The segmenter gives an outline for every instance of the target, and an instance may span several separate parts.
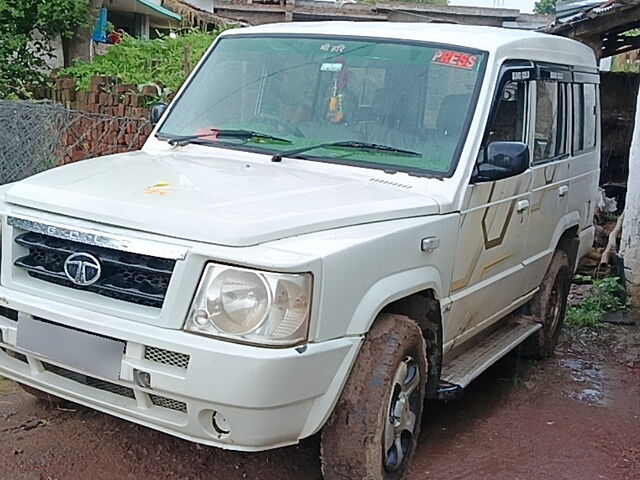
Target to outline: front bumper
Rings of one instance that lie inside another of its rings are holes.
[[[0,315],[0,375],[69,400],[194,442],[237,450],[262,450],[292,444],[319,431],[331,412],[363,340],[359,337],[343,338],[296,348],[272,349],[229,343],[180,331],[157,327],[106,315],[0,288],[0,306],[18,313],[17,321]],[[21,318],[29,315],[87,332],[126,341],[119,380],[107,380],[49,359],[20,350],[16,343]],[[150,383],[140,382],[140,371]]]

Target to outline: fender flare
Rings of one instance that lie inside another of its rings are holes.
[[[563,216],[558,223],[552,237],[550,248],[552,251],[555,250],[560,241],[560,239],[565,232],[571,228],[575,227],[579,227],[580,223],[580,215],[578,211],[572,211]]]
[[[443,299],[442,278],[439,270],[433,266],[426,266],[397,273],[381,279],[372,285],[363,297],[356,308],[347,329],[346,335],[361,335],[367,333],[381,310],[390,303],[418,292],[429,289],[434,290],[436,298]]]

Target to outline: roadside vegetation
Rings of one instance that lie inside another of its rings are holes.
[[[91,77],[104,75],[116,78],[122,83],[141,85],[150,84],[158,85],[165,96],[174,92],[180,87],[189,72],[209,47],[220,31],[204,32],[197,30],[191,30],[178,35],[164,36],[151,40],[138,39],[128,35],[123,36],[121,43],[111,46],[106,54],[95,56],[92,62],[78,61],[73,66],[60,71],[59,76],[69,76],[75,79],[79,90],[88,90]]]
[[[590,284],[589,290],[578,304],[568,307],[565,318],[565,324],[569,327],[583,328],[588,327],[597,327],[600,323],[605,315],[609,313],[625,311],[629,309],[624,290],[617,277],[606,277],[595,281],[591,276],[575,275],[574,282],[580,284]]]

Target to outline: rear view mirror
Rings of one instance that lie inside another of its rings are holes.
[[[521,142],[513,142],[497,141],[487,145],[484,150],[484,160],[476,166],[476,171],[472,177],[472,183],[498,180],[518,175],[526,171],[529,167],[530,155],[528,146]]]
[[[166,110],[168,105],[165,103],[159,103],[152,106],[150,116],[150,121],[153,126],[157,125]]]

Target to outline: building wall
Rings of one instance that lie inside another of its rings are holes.
[[[213,13],[214,8],[214,4],[213,0],[181,0],[186,4],[190,5],[201,10],[211,13]]]

